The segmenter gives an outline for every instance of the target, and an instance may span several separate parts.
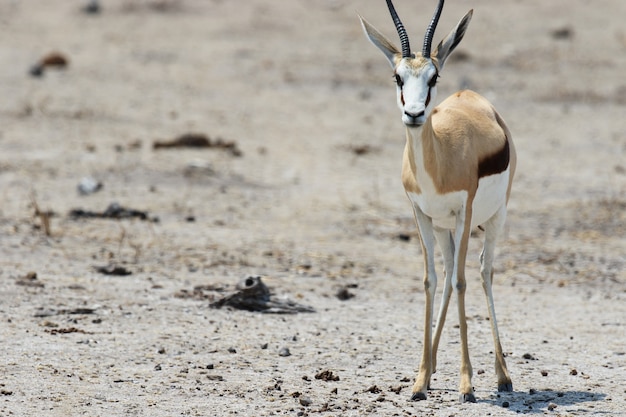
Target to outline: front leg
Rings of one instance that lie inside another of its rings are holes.
[[[466,290],[465,269],[466,258],[471,225],[472,211],[472,198],[468,198],[466,205],[457,215],[455,235],[455,245],[456,249],[455,256],[454,268],[452,276],[452,286],[457,294],[457,300],[461,346],[460,393],[461,402],[476,402],[472,384],[472,369],[469,354],[467,327],[467,321],[465,311],[465,294]]]
[[[437,279],[434,260],[434,249],[435,241],[433,229],[432,219],[425,215],[416,203],[413,201],[414,214],[419,231],[422,250],[424,257],[424,286],[426,298],[425,306],[424,323],[423,351],[418,374],[414,385],[412,389],[412,400],[426,400],[431,376],[433,372],[432,351],[432,330],[434,298],[437,285]]]
[[[445,281],[441,301],[439,312],[437,317],[436,328],[433,340],[432,351],[432,372],[435,373],[437,366],[437,352],[444,324],[445,324],[447,310],[452,292],[452,275],[454,268],[454,241],[450,230],[445,229],[435,228],[435,233],[436,239],[441,249],[444,261],[444,265]]]

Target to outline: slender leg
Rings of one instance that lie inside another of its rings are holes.
[[[467,327],[467,322],[465,312],[465,293],[466,289],[465,270],[465,263],[468,246],[470,231],[472,211],[472,198],[468,198],[465,209],[461,211],[457,214],[457,218],[455,234],[455,246],[457,249],[455,255],[455,266],[452,278],[452,285],[457,294],[461,347],[460,392],[460,396],[461,402],[476,402],[471,381],[472,375],[472,369],[469,354]]]
[[[452,292],[451,280],[454,267],[454,243],[451,232],[446,229],[439,229],[435,228],[435,235],[443,254],[444,262],[444,266],[445,280],[441,303],[437,319],[435,334],[433,339],[432,352],[432,372],[435,373],[437,364],[437,353],[441,335],[446,318],[447,311]]]
[[[495,246],[497,238],[504,225],[506,214],[506,206],[503,205],[499,211],[485,224],[485,240],[483,249],[480,257],[481,265],[481,277],[484,291],[486,296],[495,350],[495,367],[498,384],[498,391],[513,391],[512,382],[506,365],[498,331],[492,288],[493,274],[492,265],[494,257]]]
[[[412,389],[412,400],[425,400],[427,397],[427,390],[430,383],[430,379],[432,372],[432,328],[434,296],[436,291],[437,279],[434,263],[434,247],[435,241],[433,230],[432,220],[421,211],[417,204],[413,203],[415,217],[420,233],[422,249],[424,257],[424,287],[426,296],[424,329],[423,350],[419,371],[414,385]]]

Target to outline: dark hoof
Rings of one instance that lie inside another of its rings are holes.
[[[473,393],[467,393],[465,394],[461,394],[460,399],[461,403],[476,403],[476,399]]]
[[[513,391],[513,387],[511,382],[509,382],[507,383],[499,384],[498,387],[498,391],[501,392],[511,392]]]
[[[423,393],[418,391],[418,392],[413,393],[411,397],[411,401],[422,401],[427,399],[427,398],[426,394]]]

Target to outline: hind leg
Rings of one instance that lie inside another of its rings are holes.
[[[512,381],[507,368],[502,348],[497,324],[493,294],[492,290],[493,272],[492,266],[497,238],[503,228],[506,217],[506,206],[503,205],[499,211],[484,225],[485,231],[485,240],[483,249],[480,257],[481,265],[481,276],[483,288],[486,296],[495,350],[495,367],[498,385],[498,391],[513,391]]]

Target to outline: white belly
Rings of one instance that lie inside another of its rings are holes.
[[[420,182],[421,194],[407,193],[411,201],[419,207],[423,213],[432,219],[435,226],[447,229],[454,229],[456,224],[456,216],[463,211],[466,206],[468,197],[467,191],[457,191],[445,194],[438,194],[428,180]],[[506,193],[509,181],[509,168],[502,173],[480,178],[478,188],[473,202],[471,226],[475,227],[484,223],[493,216],[500,207],[506,203]]]

